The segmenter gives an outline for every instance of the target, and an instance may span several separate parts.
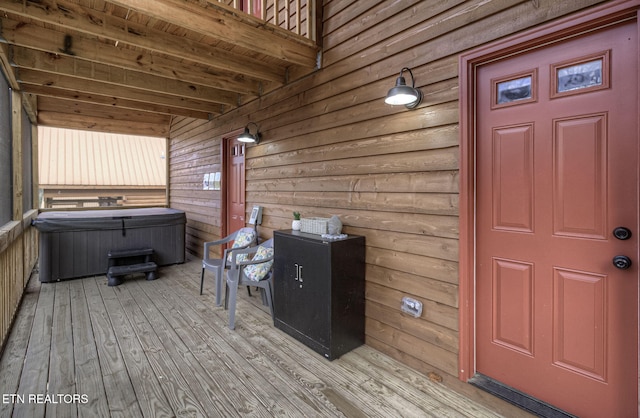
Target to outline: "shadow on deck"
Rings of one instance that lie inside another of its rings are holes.
[[[214,305],[213,282],[206,283],[205,294],[199,297],[200,262],[193,261],[160,269],[160,279],[148,282],[134,276],[117,287],[108,287],[106,276],[40,284],[36,274],[31,280],[0,362],[0,391],[4,399],[0,406],[0,416],[34,417],[45,416],[136,417],[191,416],[212,417],[257,416],[328,417],[335,416],[360,417],[495,417],[499,415],[367,346],[363,346],[331,362],[275,328],[268,313],[259,306],[259,292],[250,297],[244,291],[239,301],[235,331],[227,329],[227,311]]]

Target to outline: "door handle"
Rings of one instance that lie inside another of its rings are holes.
[[[299,281],[300,283],[300,288],[302,288],[303,277],[302,276],[302,270],[303,266],[298,264],[299,263],[294,263],[295,271],[295,275],[294,280]]]
[[[622,255],[618,255],[613,258],[613,265],[617,268],[623,270],[629,269],[632,263],[630,258],[626,256]]]

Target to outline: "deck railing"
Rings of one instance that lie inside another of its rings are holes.
[[[316,40],[316,0],[217,0],[220,2],[270,23],[305,37],[315,42]]]
[[[22,298],[26,284],[37,259],[38,243],[37,231],[31,225],[31,221],[37,214],[36,209],[25,214],[23,221],[12,221],[0,227],[0,353],[1,353],[9,333],[15,313]]]

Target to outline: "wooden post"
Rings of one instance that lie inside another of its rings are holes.
[[[295,31],[298,35],[302,34],[301,27],[300,28],[301,22],[301,1],[299,0],[295,0],[295,10],[296,16],[295,25],[296,29]]]
[[[315,0],[307,0],[306,10],[307,32],[307,38],[312,39],[310,40],[316,41],[315,24],[315,12],[316,4]]]
[[[38,131],[36,123],[32,123],[32,134],[31,136],[32,140],[31,144],[32,166],[32,202],[33,209],[39,209],[39,172],[38,135]]]
[[[13,164],[13,215],[12,219],[15,221],[22,221],[23,213],[23,181],[22,134],[22,97],[21,92],[11,89],[12,111],[12,146],[13,150],[12,154]]]
[[[290,0],[286,0],[285,5],[284,13],[285,19],[285,29],[290,30]]]
[[[165,145],[165,168],[166,172],[165,177],[165,207],[171,207],[170,202],[170,173],[171,175],[170,168],[170,138],[166,138]]]
[[[279,19],[278,0],[273,0],[274,19],[273,23],[277,26],[279,25]]]

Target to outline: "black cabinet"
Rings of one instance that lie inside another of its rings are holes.
[[[320,235],[310,234],[294,231],[274,231],[275,260],[274,265],[274,306],[275,326],[300,341],[327,358],[332,360],[364,343],[364,328],[365,252],[364,237],[350,235],[347,239],[332,241],[322,239]]]

